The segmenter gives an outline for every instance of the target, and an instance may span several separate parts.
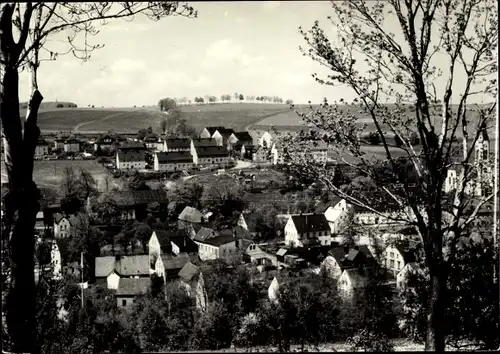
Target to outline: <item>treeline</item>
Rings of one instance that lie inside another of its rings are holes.
[[[251,103],[266,103],[285,104],[289,105],[294,103],[292,99],[284,99],[278,96],[274,96],[260,95],[262,96],[246,95],[246,96],[241,93],[235,92],[233,95],[229,94],[224,94],[219,97],[213,95],[197,96],[190,100],[188,97],[174,98],[165,98],[160,100],[158,105],[161,111],[165,111],[165,108],[170,106],[173,104],[181,106],[182,105],[191,105],[225,103],[231,103],[229,102],[240,103],[244,102]]]

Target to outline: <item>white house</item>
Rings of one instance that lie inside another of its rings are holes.
[[[258,145],[265,148],[271,148],[271,147],[273,144],[273,139],[274,139],[270,132],[266,131],[258,138]]]
[[[40,158],[44,156],[48,155],[48,143],[41,137],[39,137],[35,150],[35,155],[33,155],[37,158]]]
[[[386,247],[382,254],[382,260],[383,266],[392,272],[395,276],[404,268],[407,263],[414,262],[416,258],[415,251],[412,249],[403,247],[397,244],[393,244]]]
[[[217,165],[222,166],[226,165],[229,161],[229,155],[228,151],[224,147],[218,146],[200,146],[193,150],[193,156],[192,156],[194,164],[198,166],[212,166]]]
[[[342,273],[338,280],[337,286],[339,294],[343,300],[350,301],[354,301],[358,295],[362,295],[364,289],[368,283],[368,279],[360,274],[358,270],[354,269],[345,269]]]
[[[154,171],[166,171],[170,172],[187,170],[191,170],[194,166],[193,162],[193,158],[189,151],[162,152],[155,153],[154,158]]]
[[[173,152],[190,151],[191,149],[191,142],[190,138],[168,138],[164,140],[164,144],[163,151],[168,152]]]
[[[116,154],[116,168],[121,170],[132,169],[141,169],[139,170],[145,169],[146,165],[145,156],[145,151],[141,149],[119,149]]]
[[[153,272],[151,268],[148,255],[136,255],[132,256],[113,256],[95,257],[95,273],[96,283],[104,285],[109,289],[117,290],[119,286],[120,279],[127,278],[149,278]]]
[[[279,293],[279,283],[276,277],[274,277],[268,289],[268,297],[270,301],[274,303],[278,303]]]
[[[332,206],[330,206],[323,212],[330,226],[330,230],[332,234],[338,234],[347,221],[349,216],[349,212],[352,210],[351,206],[347,203],[345,199],[342,199]]]
[[[215,236],[209,237],[210,238],[201,239],[195,236],[194,240],[198,247],[199,256],[202,261],[209,260],[222,259],[229,258],[234,255],[235,255],[238,249],[235,238],[233,235],[232,230],[222,230],[224,231],[217,232]]]
[[[68,138],[64,143],[64,151],[67,152],[80,152],[80,143],[77,139],[73,138]]]
[[[332,241],[329,224],[324,214],[302,214],[300,215],[292,215],[288,220],[284,228],[285,238],[285,244],[289,246],[300,247],[309,244],[320,244],[326,246],[330,246]]]
[[[69,236],[70,236],[71,228],[71,223],[69,219],[61,214],[57,213],[54,216],[54,237],[59,238],[65,238]]]

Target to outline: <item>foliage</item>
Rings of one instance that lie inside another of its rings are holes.
[[[368,140],[371,145],[380,145],[381,141],[381,139],[378,133],[374,132],[370,132],[368,136]]]
[[[159,100],[158,105],[161,111],[164,112],[169,112],[177,107],[175,100],[171,98],[165,98]]]
[[[233,337],[233,329],[230,323],[232,322],[227,320],[235,315],[229,311],[225,302],[215,301],[211,303],[206,312],[199,316],[195,324],[190,349],[193,350],[197,349],[200,350],[207,349],[216,350],[230,347]]]
[[[213,183],[205,187],[201,200],[202,206],[208,210],[212,211],[216,216],[216,217],[228,222],[230,224],[237,219],[239,215],[244,209],[246,205],[244,198],[244,190],[238,182],[232,179],[230,179],[223,183]]]
[[[62,196],[61,203],[62,209],[68,213],[73,213],[77,212],[89,196],[90,197],[96,195],[97,191],[97,183],[90,172],[81,167],[78,176],[70,165],[64,169],[60,188]]]
[[[186,206],[190,206],[200,210],[202,205],[201,203],[201,199],[203,195],[204,187],[203,185],[196,181],[184,181],[180,180],[175,183],[171,189],[167,190],[167,195],[169,202],[176,202],[176,207],[174,212],[177,216]]]
[[[371,332],[367,330],[362,330],[357,334],[349,339],[350,349],[352,351],[357,352],[361,351],[366,352],[393,352],[394,350],[393,346],[391,342],[387,336],[376,333]]]

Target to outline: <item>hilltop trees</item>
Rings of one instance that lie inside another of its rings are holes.
[[[4,156],[9,185],[9,191],[6,201],[6,231],[9,235],[11,280],[6,307],[7,311],[6,318],[8,333],[13,344],[10,350],[16,352],[38,352],[35,334],[36,321],[35,317],[34,248],[34,231],[35,217],[39,209],[40,194],[33,180],[33,155],[40,132],[37,126],[37,114],[43,97],[38,88],[37,70],[43,60],[56,60],[58,56],[70,52],[79,59],[89,59],[92,51],[103,46],[78,41],[79,35],[85,39],[98,33],[95,24],[104,22],[114,19],[132,17],[141,14],[155,20],[175,14],[188,17],[196,16],[196,12],[191,7],[174,2],[156,2],[142,3],[126,2],[111,6],[107,3],[12,3],[0,5],[0,68],[2,89],[0,93],[0,112],[4,142]],[[20,114],[19,93],[19,73],[22,69],[30,72],[30,98],[26,117],[23,124]],[[52,48],[50,38],[64,31],[69,49],[64,47],[64,42],[59,43],[59,49]]]
[[[177,107],[177,103],[175,99],[169,98],[159,99],[158,105],[161,111],[164,112],[169,112]]]
[[[497,45],[497,12],[493,1],[448,0],[440,1],[402,1],[391,0],[378,2],[351,1],[332,4],[333,14],[327,18],[336,28],[337,38],[329,39],[317,20],[308,32],[301,30],[308,47],[302,52],[332,71],[326,78],[313,75],[319,83],[329,85],[344,84],[356,97],[351,104],[345,105],[343,99],[330,105],[326,100],[319,109],[311,106],[309,112],[297,111],[305,123],[314,126],[323,140],[339,153],[338,158],[370,178],[379,192],[385,194],[384,203],[391,200],[401,208],[400,218],[417,229],[425,252],[425,268],[429,275],[427,284],[430,290],[426,318],[425,349],[431,351],[443,351],[445,346],[444,323],[447,299],[446,280],[457,254],[457,242],[483,205],[494,197],[486,192],[473,200],[465,194],[466,185],[472,180],[477,165],[468,163],[474,152],[474,143],[483,132],[494,110],[494,105],[471,107],[467,104],[471,97],[478,93],[485,97],[496,97],[496,61],[493,54]],[[332,172],[305,159],[293,152],[307,151],[312,135],[283,138],[287,151],[287,160],[291,160],[296,174],[311,174],[320,179],[333,192],[351,203],[365,208],[379,215],[383,204],[367,199],[360,190],[343,189],[334,185]],[[375,127],[397,183],[387,184],[373,167],[372,160],[362,154],[360,136],[363,128],[358,115],[360,111],[368,116]],[[453,193],[449,206],[443,203],[443,187],[452,158],[459,161],[458,187]],[[416,183],[410,186],[405,171],[396,168],[395,148],[408,158],[417,173]],[[403,141],[399,148],[391,146],[384,133],[387,129]],[[413,132],[418,134],[421,146],[415,148],[410,137]],[[466,83],[455,81],[459,69],[466,73]],[[438,58],[434,54],[439,52],[439,62],[446,60],[446,70],[438,70]],[[440,91],[433,82],[443,80],[444,89]],[[457,138],[461,142],[460,151],[456,150],[453,141]],[[391,16],[398,27],[386,27]],[[352,156],[360,163],[354,164],[343,156]],[[457,98],[457,107],[451,107],[452,96]],[[397,103],[391,106],[385,105],[387,99]]]

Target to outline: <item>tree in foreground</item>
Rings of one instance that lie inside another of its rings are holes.
[[[333,15],[327,18],[334,25],[336,37],[329,39],[317,20],[308,32],[300,30],[309,48],[301,50],[330,71],[327,77],[314,76],[318,83],[329,85],[343,85],[357,97],[347,105],[342,98],[332,105],[325,101],[319,108],[311,106],[309,112],[296,110],[305,123],[315,128],[312,133],[282,138],[294,174],[312,174],[337,195],[356,205],[382,216],[382,206],[392,202],[399,211],[397,219],[415,227],[418,231],[425,253],[425,267],[429,273],[428,285],[430,290],[426,319],[425,350],[443,352],[445,344],[443,328],[447,295],[446,280],[456,256],[456,244],[461,234],[474,219],[481,207],[494,197],[485,187],[479,196],[469,196],[466,189],[483,173],[484,162],[474,163],[475,142],[486,132],[495,104],[469,105],[478,94],[485,100],[496,95],[496,60],[493,54],[497,45],[497,10],[493,1],[449,0],[409,1],[389,0],[385,1],[358,1],[332,2]],[[307,159],[311,144],[318,139],[325,141],[337,152],[337,160],[350,166],[368,178],[382,197],[375,201],[365,195],[362,188],[341,188],[333,184],[334,176],[331,171]],[[366,155],[361,136],[367,117],[380,138],[384,153],[391,169],[393,183],[387,184],[387,176],[381,176],[374,167],[373,159]],[[456,165],[458,181],[447,204],[443,187],[451,165]],[[408,183],[407,171],[396,167],[397,154],[402,154],[410,161],[417,176],[414,184]],[[387,139],[386,130],[403,142],[397,147]],[[415,147],[416,139],[413,133],[417,134],[420,146]],[[441,79],[443,88],[434,84]],[[457,98],[452,106],[452,96]],[[459,74],[466,79],[459,81]]]
[[[7,231],[10,237],[9,248],[9,265],[11,269],[11,280],[6,307],[8,332],[13,344],[11,350],[18,352],[37,352],[35,307],[34,260],[33,262],[35,216],[39,209],[39,193],[33,179],[33,168],[34,152],[40,131],[37,125],[37,113],[43,98],[38,86],[37,70],[42,61],[54,60],[60,55],[71,52],[75,57],[88,60],[92,51],[101,47],[88,42],[89,37],[98,33],[96,23],[105,24],[108,20],[131,17],[142,14],[155,21],[171,15],[192,17],[197,14],[191,7],[177,2],[119,3],[38,3],[16,3],[2,4],[0,10],[0,68],[2,89],[0,95],[1,104],[0,111],[2,127],[5,162],[9,186],[9,191],[6,201],[7,215],[6,219]],[[23,69],[30,72],[31,93],[25,118],[21,119],[19,99],[19,74]],[[66,34],[68,49],[65,53],[50,47],[51,38],[62,32]]]

